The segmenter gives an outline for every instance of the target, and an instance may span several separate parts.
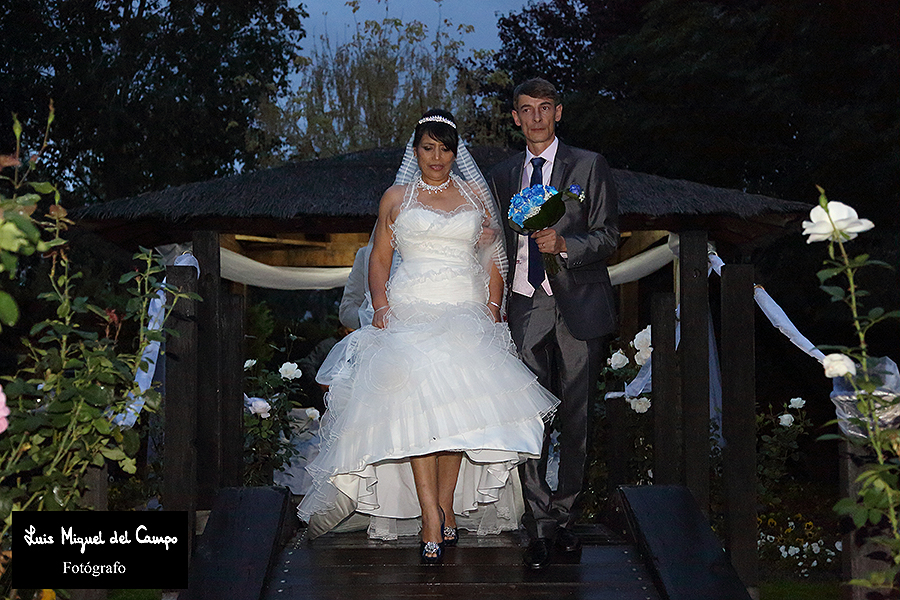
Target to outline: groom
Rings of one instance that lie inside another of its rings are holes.
[[[574,509],[584,479],[589,423],[589,402],[594,393],[609,337],[616,328],[613,294],[605,260],[616,250],[619,238],[617,196],[608,165],[601,155],[562,144],[555,134],[555,125],[561,118],[562,106],[554,85],[542,79],[530,79],[514,90],[512,117],[526,139],[527,149],[496,166],[489,175],[491,189],[500,204],[504,224],[512,196],[529,185],[542,184],[565,190],[576,184],[584,194],[582,200],[567,199],[565,214],[555,226],[527,236],[517,235],[507,224],[504,231],[507,253],[510,258],[508,321],[520,357],[544,385],[562,400],[557,412],[560,449],[559,482],[555,492],[546,483],[550,428],[546,429],[541,459],[528,461],[520,467],[527,509],[523,519],[530,541],[522,559],[528,568],[541,569],[549,564],[553,544],[561,552],[577,552],[582,544],[571,530],[577,516]],[[551,257],[561,266],[557,274],[546,275],[542,255]]]

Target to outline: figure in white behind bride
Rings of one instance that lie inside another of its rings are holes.
[[[297,510],[313,538],[335,528],[352,515],[369,515],[369,537],[386,539],[407,533],[421,534],[421,562],[440,563],[445,548],[456,544],[460,526],[483,534],[517,528],[523,509],[516,465],[540,455],[545,421],[559,403],[516,357],[509,330],[502,317],[507,261],[500,237],[485,242],[484,229],[501,231],[499,210],[483,178],[460,137],[451,113],[434,109],[422,116],[408,145],[394,185],[382,196],[370,254],[368,281],[374,313],[372,324],[361,327],[335,346],[316,378],[329,386],[321,428],[321,451],[307,469],[314,483]]]

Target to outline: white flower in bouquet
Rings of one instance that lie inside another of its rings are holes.
[[[651,403],[649,399],[644,397],[637,398],[629,398],[628,401],[629,404],[634,411],[638,413],[646,413],[649,409],[651,407]]]
[[[246,370],[250,369],[256,365],[257,361],[256,359],[247,359],[244,364],[243,369]]]
[[[822,241],[842,242],[854,239],[860,233],[873,228],[874,224],[869,219],[860,219],[853,208],[840,202],[832,202],[826,201],[810,210],[810,220],[802,223],[804,235],[809,235],[807,243]]]
[[[799,397],[796,397],[791,399],[789,403],[789,407],[793,409],[799,409],[804,407],[806,402],[805,400]]]
[[[830,378],[841,377],[847,375],[856,376],[856,368],[851,358],[843,354],[838,353],[834,353],[825,356],[822,362],[823,367],[825,371],[825,376]]]
[[[270,416],[270,412],[271,407],[269,403],[262,399],[254,398],[251,402],[249,408],[251,414],[255,414],[264,419]]]
[[[279,369],[279,373],[283,379],[292,380],[301,377],[302,373],[297,364],[293,362],[285,362]]]
[[[607,359],[607,362],[610,367],[615,370],[620,369],[628,365],[629,361],[628,357],[620,350],[616,350],[611,357]]]
[[[780,416],[778,420],[779,424],[785,427],[790,427],[794,423],[794,419],[793,415],[785,414]]]
[[[320,419],[320,412],[315,408],[311,407],[306,409],[306,416],[314,421]]]

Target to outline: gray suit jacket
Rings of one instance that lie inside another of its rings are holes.
[[[617,195],[607,163],[601,155],[581,149],[570,147],[560,142],[549,185],[564,191],[574,184],[580,185],[585,195],[583,202],[566,200],[566,213],[553,228],[566,240],[567,258],[556,257],[561,267],[559,274],[548,276],[553,296],[567,326],[574,337],[583,340],[593,339],[612,333],[617,329],[612,289],[605,260],[616,250],[619,240]],[[517,244],[516,233],[507,225],[506,217],[512,196],[520,191],[525,157],[523,151],[491,169],[489,180],[492,191],[500,204],[505,236],[506,249],[511,263],[508,281],[513,282]]]

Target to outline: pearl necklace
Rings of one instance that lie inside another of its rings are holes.
[[[430,194],[436,194],[441,192],[447,189],[450,183],[450,177],[442,183],[438,185],[432,185],[425,183],[423,179],[420,177],[417,182],[417,186],[425,191]]]

